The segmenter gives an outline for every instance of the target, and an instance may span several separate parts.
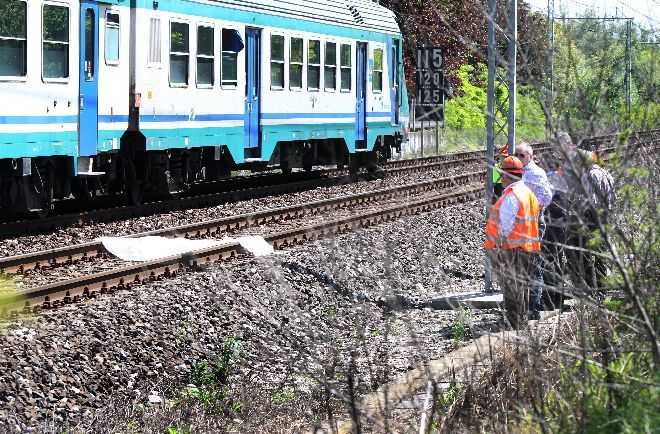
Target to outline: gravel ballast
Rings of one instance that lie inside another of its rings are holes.
[[[308,202],[368,192],[407,184],[411,184],[478,170],[484,166],[480,164],[472,164],[462,168],[436,169],[418,173],[402,173],[395,175],[389,175],[383,179],[344,184],[327,187],[321,187],[297,193],[266,197],[236,202],[231,202],[212,207],[169,212],[143,217],[127,219],[104,223],[88,223],[78,226],[64,227],[50,233],[0,239],[0,257],[17,255],[91,241],[102,236],[119,236],[165,228],[269,209],[302,204]]]
[[[148,405],[148,394],[167,385],[184,385],[189,381],[191,369],[197,362],[216,358],[229,337],[241,343],[241,359],[235,381],[250,381],[251,387],[270,389],[286,384],[298,390],[312,390],[331,364],[340,372],[352,360],[360,376],[360,391],[365,392],[426,359],[439,357],[456,347],[451,328],[457,313],[413,308],[391,311],[386,301],[395,295],[416,303],[442,293],[479,290],[483,273],[481,245],[482,204],[473,202],[290,249],[265,258],[236,261],[144,286],[87,303],[70,306],[5,326],[0,342],[0,430],[44,432],[78,424],[90,432],[97,432],[96,409],[107,410],[109,402]],[[497,314],[474,311],[470,320],[482,330],[496,327]]]

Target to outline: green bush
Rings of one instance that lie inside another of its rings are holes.
[[[445,105],[445,123],[444,140],[450,151],[457,147],[483,147],[486,139],[487,77],[487,66],[479,63],[476,67],[471,65],[463,65],[459,70],[458,75],[460,84],[455,97],[447,101]],[[538,90],[530,86],[518,86],[516,113],[517,118],[516,123],[518,140],[536,141],[545,138],[545,117],[539,101]],[[508,90],[500,85],[497,89],[498,98],[502,101],[507,98]],[[497,143],[505,143],[507,137],[498,137]],[[498,118],[501,123],[505,118]]]

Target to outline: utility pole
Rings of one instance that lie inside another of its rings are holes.
[[[548,0],[548,8],[547,15],[548,26],[549,56],[549,78],[547,98],[546,98],[548,118],[548,135],[547,139],[550,139],[550,137],[553,125],[553,115],[554,93],[554,0]]]
[[[493,192],[492,178],[494,162],[494,151],[497,138],[506,135],[510,155],[515,154],[516,130],[516,75],[517,45],[517,0],[506,0],[508,8],[507,19],[507,24],[502,35],[508,42],[506,57],[502,62],[498,61],[497,40],[497,0],[488,0],[488,73],[487,106],[486,160],[487,164],[486,185],[486,209],[488,210],[492,202]],[[492,292],[492,270],[490,259],[486,254],[485,265],[485,292]],[[499,86],[506,86],[508,90],[507,101],[498,101],[496,91]],[[506,75],[502,76],[499,69],[506,65]]]
[[[509,0],[509,7],[508,26],[509,30],[508,41],[508,97],[509,102],[508,117],[508,141],[509,155],[515,154],[516,133],[516,111],[517,89],[516,77],[517,47],[517,0]]]
[[[625,65],[625,97],[627,126],[630,127],[631,123],[630,119],[631,113],[631,86],[632,64],[632,20],[626,20],[626,43],[625,58],[626,56]]]

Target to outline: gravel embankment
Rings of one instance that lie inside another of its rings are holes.
[[[296,205],[308,202],[336,197],[363,193],[378,189],[390,188],[399,185],[415,183],[477,170],[483,165],[475,164],[462,168],[432,170],[422,173],[404,173],[378,180],[353,183],[319,188],[297,193],[222,204],[213,207],[175,211],[144,217],[128,219],[106,223],[87,223],[81,226],[65,227],[51,233],[0,239],[0,257],[16,255],[90,241],[101,236],[118,236],[164,228],[268,209]]]
[[[329,220],[344,218],[386,207],[394,206],[409,201],[420,200],[424,197],[434,195],[435,193],[425,192],[408,196],[404,199],[398,198],[382,201],[357,205],[320,214],[312,214],[288,220],[265,223],[261,225],[235,231],[221,232],[214,235],[215,240],[227,236],[235,237],[247,235],[265,235],[292,230],[325,222]],[[127,263],[109,255],[104,255],[100,257],[93,257],[71,263],[63,263],[53,267],[41,267],[30,270],[18,276],[16,281],[19,287],[26,288],[39,286],[101,272],[132,264]],[[474,184],[465,186],[466,189],[474,188]]]
[[[421,301],[434,294],[479,289],[482,275],[481,232],[482,212],[480,203],[471,203],[401,220],[397,222],[291,249],[269,257],[230,263],[201,272],[190,273],[94,301],[49,312],[17,324],[7,325],[0,339],[0,431],[19,431],[31,426],[35,432],[62,432],[51,428],[84,421],[90,433],[96,431],[91,421],[96,409],[105,408],[110,401],[145,404],[148,393],[166,384],[187,384],[191,368],[199,360],[214,360],[227,338],[239,339],[242,348],[239,381],[249,379],[254,387],[268,389],[284,383],[301,390],[312,389],[321,371],[332,364],[341,372],[353,353],[362,391],[429,358],[436,358],[456,347],[450,332],[456,313],[416,309],[386,312],[377,302],[394,294]],[[496,315],[474,311],[471,321],[483,328],[495,327]]]

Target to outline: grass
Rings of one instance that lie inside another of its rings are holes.
[[[271,398],[273,403],[277,405],[282,405],[294,401],[296,397],[295,392],[290,388],[285,387],[277,390],[273,393]]]
[[[472,312],[469,308],[465,307],[460,307],[458,311],[457,315],[452,326],[452,336],[455,342],[462,342],[467,340],[471,338],[471,333],[470,328],[472,317]]]
[[[429,156],[464,151],[468,151],[485,149],[486,145],[486,132],[484,128],[459,129],[448,128],[440,129],[440,134],[441,146],[438,147],[435,138],[434,129],[426,129],[427,133],[424,144],[424,156]],[[404,158],[413,158],[421,156],[419,146],[414,150],[404,144],[401,149],[404,154]],[[546,136],[534,137],[525,137],[520,138],[521,140],[536,141],[544,141]],[[506,141],[506,137],[498,137],[497,145],[502,146]],[[411,136],[419,132],[410,132]]]
[[[201,360],[193,365],[190,380],[191,384],[182,391],[180,400],[198,402],[208,409],[216,409],[236,413],[240,413],[242,409],[242,404],[231,399],[231,391],[229,385],[229,381],[240,356],[241,348],[240,342],[232,337],[224,342],[219,356],[212,360]]]

